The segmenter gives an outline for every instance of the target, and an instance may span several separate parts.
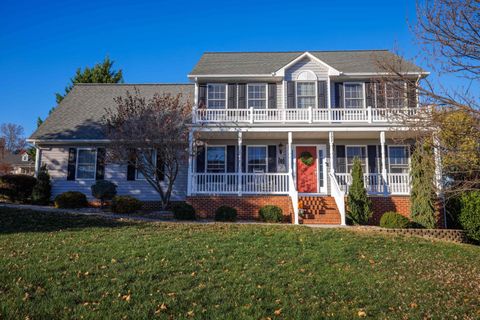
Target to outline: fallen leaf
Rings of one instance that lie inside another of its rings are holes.
[[[366,317],[367,315],[365,311],[361,310],[359,311],[358,312],[358,316],[362,318]]]
[[[275,309],[274,313],[277,317],[278,316],[281,314],[282,309],[281,308],[276,310]]]

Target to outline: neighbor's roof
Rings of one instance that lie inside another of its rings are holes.
[[[35,140],[77,140],[100,139],[104,138],[101,122],[103,117],[107,113],[106,110],[116,106],[114,98],[126,95],[127,91],[133,94],[137,88],[139,93],[146,98],[152,97],[156,93],[160,94],[167,93],[174,95],[182,93],[184,99],[189,99],[193,102],[194,84],[77,84],[54,110],[40,127],[31,135],[30,139]]]
[[[208,52],[204,53],[198,63],[190,73],[190,76],[215,75],[268,75],[279,70],[306,52],[304,51],[296,51],[294,52]],[[392,59],[401,59],[402,63],[402,70],[409,72],[425,72],[423,69],[401,58],[397,55],[387,50],[353,50],[349,51],[307,51],[311,54],[333,68],[344,73],[367,73],[384,72],[377,62],[381,61],[389,61]]]

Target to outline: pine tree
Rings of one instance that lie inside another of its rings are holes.
[[[436,195],[434,181],[435,173],[434,171],[435,165],[432,152],[430,147],[426,145],[422,146],[417,146],[412,154],[410,175],[411,179],[411,217],[413,221],[426,228],[435,228],[436,224],[435,217],[435,203]]]
[[[49,204],[51,195],[51,188],[50,177],[47,170],[46,165],[42,165],[38,173],[37,182],[33,189],[32,194],[32,201],[36,204],[46,205]]]
[[[350,218],[354,224],[367,224],[372,214],[371,203],[367,195],[367,191],[364,186],[363,177],[363,172],[360,159],[355,157],[353,161],[352,176],[352,183],[349,189],[347,201],[348,207],[348,214]]]

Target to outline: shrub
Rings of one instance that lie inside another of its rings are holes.
[[[410,226],[410,220],[407,218],[396,212],[391,211],[383,214],[380,220],[380,226],[384,228],[399,228],[403,229],[411,227]]]
[[[103,180],[97,180],[91,187],[92,196],[100,200],[102,208],[104,204],[105,200],[110,200],[114,198],[112,197],[115,197],[117,193],[117,185],[109,181]]]
[[[355,157],[353,161],[352,176],[352,183],[349,188],[347,201],[348,205],[348,213],[349,217],[354,224],[367,224],[372,214],[371,203],[367,196],[367,192],[364,186],[362,166],[359,158]]]
[[[54,204],[56,208],[80,208],[85,207],[88,205],[87,198],[83,193],[75,191],[69,191],[63,193],[56,196],[54,200]]]
[[[51,186],[50,177],[47,170],[46,165],[42,165],[39,172],[38,171],[37,182],[32,191],[32,202],[36,204],[44,205],[48,205],[50,203],[51,191]]]
[[[4,196],[9,200],[13,202],[27,202],[31,197],[33,189],[36,184],[37,180],[36,178],[31,176],[19,174],[8,174],[0,177],[0,195]]]
[[[174,214],[175,219],[180,220],[194,220],[196,219],[194,207],[187,203],[183,202],[179,202],[172,205],[172,210]]]
[[[111,207],[112,212],[121,214],[132,213],[141,209],[142,207],[142,202],[139,200],[131,196],[115,196],[113,199]]]
[[[262,220],[266,222],[282,222],[283,220],[283,213],[282,209],[277,206],[271,205],[265,205],[259,209],[259,215],[261,219]]]
[[[228,221],[232,222],[236,221],[237,217],[237,210],[234,208],[227,206],[221,206],[216,210],[215,215],[215,220],[218,221]]]
[[[471,191],[463,194],[460,199],[461,203],[460,215],[459,220],[461,225],[466,232],[468,238],[477,242],[480,242],[480,191]]]

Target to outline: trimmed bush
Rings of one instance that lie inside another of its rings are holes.
[[[402,229],[409,228],[410,224],[410,220],[407,218],[396,212],[391,211],[383,214],[380,220],[380,226],[384,228],[398,228]]]
[[[142,207],[142,202],[139,200],[131,196],[115,196],[113,199],[111,207],[112,212],[122,214],[133,213],[141,209]]]
[[[36,178],[28,175],[16,174],[8,174],[0,177],[0,195],[4,196],[9,200],[13,202],[27,202],[31,197],[33,189],[37,182]]]
[[[185,202],[179,202],[172,205],[172,210],[174,214],[175,219],[180,220],[194,220],[196,219],[194,207],[189,204]]]
[[[215,219],[216,221],[235,222],[237,218],[237,210],[234,208],[227,206],[221,206],[216,210],[215,215]]]
[[[32,202],[36,204],[43,205],[47,205],[50,203],[51,191],[51,186],[50,177],[47,170],[46,165],[42,165],[38,173],[37,182],[34,187],[32,193]]]
[[[277,206],[271,205],[265,205],[259,209],[259,215],[262,221],[269,222],[282,222],[283,220],[283,212],[281,208]]]
[[[116,196],[117,192],[117,185],[109,181],[103,180],[97,180],[91,187],[92,196],[100,200],[102,208],[103,208],[104,202],[107,200],[111,200]]]
[[[466,232],[468,238],[477,242],[480,242],[480,191],[471,191],[463,194],[460,199],[461,203],[461,208],[459,220],[461,225]]]
[[[79,208],[86,207],[88,204],[87,197],[83,193],[75,191],[69,191],[63,193],[56,196],[54,200],[54,204],[56,208]]]
[[[347,203],[348,215],[350,219],[354,224],[359,225],[363,225],[367,224],[371,216],[372,216],[371,203],[364,185],[362,166],[361,160],[356,156],[353,161],[353,165],[351,174],[352,176],[352,182],[349,188],[348,192]]]

